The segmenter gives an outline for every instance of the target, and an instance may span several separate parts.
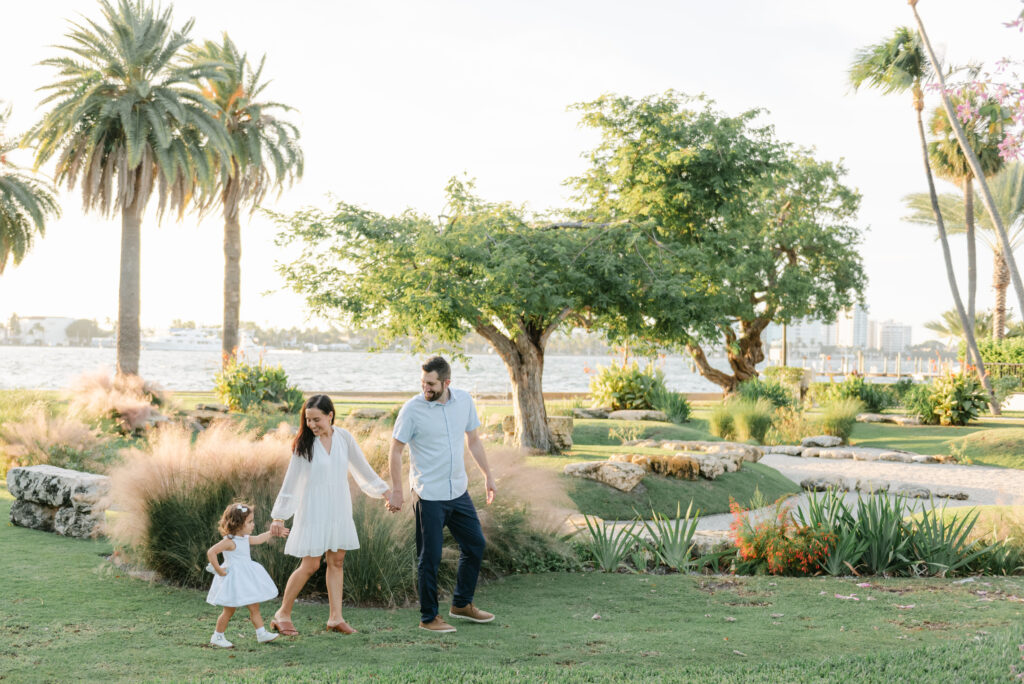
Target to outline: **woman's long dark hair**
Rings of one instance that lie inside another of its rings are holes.
[[[312,460],[312,449],[315,436],[306,423],[306,412],[308,408],[315,408],[326,414],[332,414],[331,421],[333,426],[335,408],[331,399],[326,395],[319,394],[309,397],[304,403],[300,412],[300,420],[299,431],[294,440],[292,446],[293,453],[310,461]]]

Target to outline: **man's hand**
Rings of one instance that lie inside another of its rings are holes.
[[[387,502],[387,507],[389,511],[394,512],[400,511],[404,501],[402,493],[396,490],[392,490],[390,498]]]
[[[486,497],[486,503],[490,505],[493,501],[496,493],[496,489],[495,482],[493,476],[487,476],[485,481]]]
[[[274,520],[270,527],[270,532],[272,536],[277,537],[287,537],[289,533],[289,529],[285,527],[283,522]]]

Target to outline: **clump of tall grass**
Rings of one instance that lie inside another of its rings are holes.
[[[98,450],[104,439],[98,432],[77,418],[65,415],[54,415],[44,403],[37,402],[24,409],[18,422],[0,424],[0,476],[6,476],[6,471],[13,467],[47,464],[79,470],[100,471],[104,468],[96,457]]]
[[[715,406],[712,410],[710,415],[708,424],[710,433],[725,440],[730,440],[735,436],[736,428],[732,411],[727,403],[722,403]]]
[[[729,408],[732,414],[735,427],[735,436],[742,441],[753,440],[762,444],[772,424],[775,407],[771,400],[763,397],[755,400],[739,399],[729,402]]]
[[[843,443],[849,443],[849,439],[856,424],[856,416],[864,411],[864,404],[861,400],[854,398],[846,398],[832,401],[824,404],[824,412],[819,421],[822,433],[842,438]]]
[[[111,420],[118,429],[127,434],[143,429],[167,402],[167,397],[159,387],[135,375],[108,375],[106,371],[83,374],[74,380],[70,389],[71,395],[69,414],[88,420]]]

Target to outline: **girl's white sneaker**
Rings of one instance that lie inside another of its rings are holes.
[[[266,643],[274,640],[280,636],[280,634],[276,632],[266,631],[262,633],[257,633],[257,639],[259,643]]]
[[[210,638],[210,644],[217,647],[224,648],[233,648],[233,643],[227,640],[223,634],[215,634]]]

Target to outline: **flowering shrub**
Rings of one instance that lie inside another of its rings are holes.
[[[837,540],[835,533],[823,526],[798,525],[793,519],[790,506],[780,502],[776,504],[776,516],[753,523],[747,513],[735,500],[730,500],[730,510],[734,517],[731,528],[737,548],[739,558],[756,571],[764,571],[776,575],[813,575],[821,572],[823,563],[828,557]]]

